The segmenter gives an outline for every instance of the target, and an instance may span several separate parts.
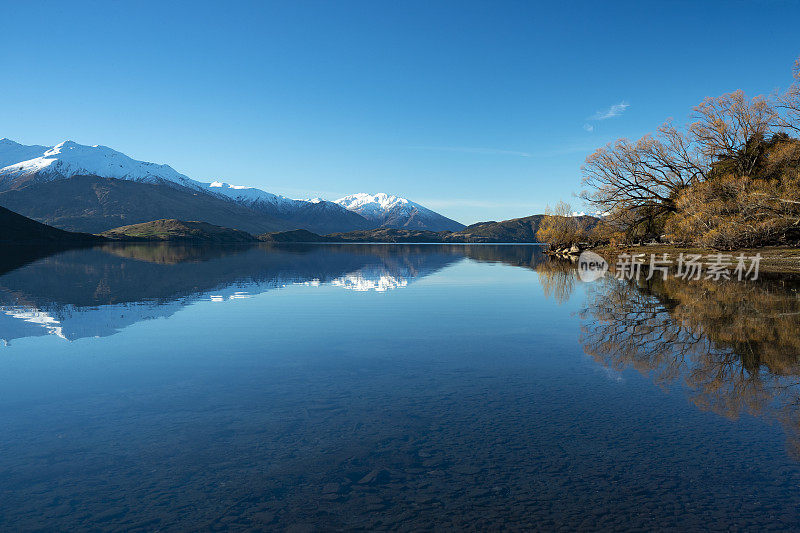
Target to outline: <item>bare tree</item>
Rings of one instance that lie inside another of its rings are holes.
[[[675,201],[680,191],[697,182],[705,179],[708,163],[696,146],[669,122],[659,128],[655,136],[648,135],[635,142],[622,139],[599,149],[587,158],[582,168],[584,186],[588,188],[581,193],[581,197],[613,220],[619,219],[629,226],[634,227],[665,214],[676,211]]]
[[[731,162],[736,172],[740,174],[749,175],[753,170],[760,154],[760,145],[770,132],[772,127],[779,119],[773,104],[765,97],[759,95],[749,100],[741,89],[718,97],[709,97],[694,108],[693,116],[695,120],[690,127],[690,133],[704,155],[712,162]]]
[[[776,125],[781,128],[794,130],[800,132],[800,57],[798,57],[793,66],[793,73],[794,83],[784,92],[775,96],[776,108],[783,113],[778,117]]]

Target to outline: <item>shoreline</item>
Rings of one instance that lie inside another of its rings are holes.
[[[667,244],[656,244],[652,245],[624,246],[602,246],[588,249],[608,259],[623,253],[633,254],[644,253],[649,258],[650,254],[660,255],[666,253],[673,257],[677,257],[680,253],[689,254],[699,254],[704,256],[718,254],[730,255],[734,257],[743,254],[748,257],[752,257],[757,254],[761,254],[760,271],[767,274],[789,274],[800,275],[800,247],[778,246],[772,246],[731,250],[722,250],[692,246],[686,246]]]

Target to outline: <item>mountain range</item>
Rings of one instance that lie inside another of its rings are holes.
[[[463,225],[407,199],[381,193],[373,195],[359,192],[333,201],[318,199],[292,199],[255,188],[235,185],[219,180],[204,182],[192,179],[167,165],[139,161],[113,149],[99,145],[89,146],[67,141],[54,146],[26,145],[5,138],[0,140],[0,205],[40,222],[71,231],[99,233],[118,227],[161,219],[174,219],[198,221],[254,233],[261,233],[302,229],[321,234],[387,228],[440,231],[459,231]]]

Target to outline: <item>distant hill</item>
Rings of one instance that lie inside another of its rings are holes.
[[[453,232],[448,231],[434,232],[436,231],[382,228],[372,230],[348,232],[349,233],[339,233],[328,235],[328,240],[335,242],[391,242],[395,243],[410,242],[428,242],[432,243],[457,242],[449,239]]]
[[[255,237],[243,231],[218,226],[198,221],[182,221],[174,219],[164,219],[116,228],[102,233],[103,237],[118,240],[157,241],[176,241],[208,244],[249,243],[258,242]]]
[[[53,245],[97,242],[106,240],[94,235],[64,231],[30,219],[3,207],[0,207],[0,243],[29,244],[42,244]]]
[[[544,215],[534,215],[526,217],[507,220],[498,222],[494,221],[482,222],[470,225],[455,234],[467,237],[477,237],[490,239],[494,242],[536,242],[536,234],[540,223]]]
[[[273,242],[392,242],[445,243],[535,243],[537,231],[544,215],[534,215],[526,217],[498,222],[483,222],[471,225],[457,232],[445,231],[433,231],[413,229],[380,228],[370,230],[335,233],[323,236],[307,232],[281,232],[270,234]],[[588,225],[589,229],[599,221],[594,217],[582,216],[577,218]]]
[[[356,242],[424,242],[447,243],[533,243],[537,242],[536,236],[539,226],[544,215],[534,215],[526,217],[497,222],[493,221],[477,223],[455,232],[445,231],[433,231],[379,228],[374,230],[332,234],[328,236],[332,240]],[[596,223],[598,219],[582,215],[579,219],[591,227]]]
[[[462,236],[466,238],[486,238],[493,242],[536,242],[536,235],[540,224],[545,215],[540,214],[521,218],[507,220],[498,222],[492,221],[473,224],[453,234],[453,236]],[[599,218],[583,215],[576,218],[590,229],[596,225]]]
[[[283,243],[298,242],[302,243],[325,242],[329,240],[325,237],[320,235],[306,230],[299,229],[290,231],[269,233],[257,235],[258,240],[265,242],[278,243]]]

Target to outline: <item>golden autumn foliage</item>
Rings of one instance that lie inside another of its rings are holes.
[[[774,243],[793,242],[799,237],[798,226],[800,219],[800,182],[797,178],[781,180],[759,180],[744,176],[727,175],[698,185],[680,196],[677,203],[679,210],[666,224],[667,237],[674,241],[692,243],[722,249],[733,249]]]
[[[537,230],[536,237],[537,241],[550,244],[552,248],[560,248],[569,247],[573,245],[586,240],[587,236],[587,230],[585,222],[580,218],[574,216],[570,205],[562,201],[556,204],[555,208],[551,209],[549,205],[547,207]]]

